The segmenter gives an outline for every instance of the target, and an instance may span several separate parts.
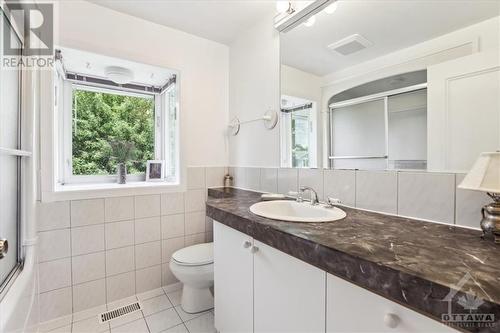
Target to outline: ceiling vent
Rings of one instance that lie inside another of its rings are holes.
[[[343,55],[349,55],[364,49],[371,45],[372,43],[357,33],[352,35],[347,37],[343,39],[328,45],[328,49],[329,49]]]

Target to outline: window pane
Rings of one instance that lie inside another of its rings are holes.
[[[291,112],[291,124],[292,128],[291,132],[292,146],[292,167],[309,167],[309,163],[310,137],[311,130],[310,109],[306,110]]]
[[[132,143],[135,147],[133,157],[126,163],[128,174],[144,173],[146,169],[146,161],[154,159],[154,98],[149,96],[128,96],[104,92],[99,92],[75,89],[73,93],[72,136],[72,166],[74,175],[100,175],[115,174],[117,161],[109,144],[114,141],[121,141]]]

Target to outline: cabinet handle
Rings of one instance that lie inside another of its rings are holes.
[[[259,248],[256,246],[252,246],[250,250],[252,252],[250,253],[255,253],[259,251]]]
[[[401,320],[400,319],[396,314],[391,313],[387,313],[384,317],[384,322],[387,327],[392,328],[396,328],[399,324]]]
[[[243,244],[243,248],[250,248],[252,244],[251,243],[251,242],[247,240],[248,241],[244,241]]]

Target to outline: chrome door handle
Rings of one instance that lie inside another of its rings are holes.
[[[243,248],[250,248],[252,244],[251,243],[251,242],[247,240],[248,241],[244,241],[243,244]]]
[[[259,248],[256,246],[252,246],[250,250],[252,252],[250,253],[254,253],[258,252]]]
[[[4,258],[8,251],[8,243],[7,239],[0,239],[0,259]]]

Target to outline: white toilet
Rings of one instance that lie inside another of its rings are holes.
[[[210,289],[214,283],[213,247],[213,243],[204,243],[183,248],[174,253],[170,261],[170,268],[175,277],[183,284],[183,288],[181,302],[181,306],[183,310],[189,313],[196,313],[208,310],[214,307],[214,300],[213,295]]]

